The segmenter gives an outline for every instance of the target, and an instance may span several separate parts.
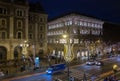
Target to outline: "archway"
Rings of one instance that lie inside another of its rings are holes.
[[[22,47],[18,46],[17,45],[14,49],[14,59],[18,59],[22,51]]]
[[[7,50],[4,46],[0,46],[0,60],[7,60]]]

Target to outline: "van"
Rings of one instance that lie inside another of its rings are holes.
[[[66,64],[53,64],[55,65],[51,65],[46,71],[47,74],[54,74],[55,73],[64,71],[66,67]]]

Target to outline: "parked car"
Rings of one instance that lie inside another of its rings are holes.
[[[94,60],[90,60],[85,63],[88,65],[94,65],[95,63],[95,61]]]

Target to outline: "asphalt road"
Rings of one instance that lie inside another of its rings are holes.
[[[95,66],[97,65],[89,66],[85,64],[79,65],[78,65],[71,67],[70,68],[70,76],[72,76],[80,80],[82,80],[84,76],[84,73],[87,78],[88,79],[89,79],[93,76],[97,76],[96,77],[103,73],[104,73],[108,71],[112,70],[113,65],[116,64],[119,66],[120,66],[120,57],[115,57],[113,58],[109,58],[111,59],[104,60],[104,66]],[[6,80],[3,81],[52,81],[54,80],[52,79],[57,77],[61,79],[67,78],[67,72],[63,73],[61,73],[53,75],[49,75],[44,72],[43,73],[39,73],[31,75],[28,75],[20,77],[16,77]]]

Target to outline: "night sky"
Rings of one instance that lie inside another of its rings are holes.
[[[96,17],[104,20],[107,21],[115,23],[120,24],[120,0],[30,0],[30,2],[34,2],[39,1],[48,15],[49,20],[50,19],[53,18],[57,16],[59,16],[65,13],[72,12],[72,11],[77,12],[88,15]]]

